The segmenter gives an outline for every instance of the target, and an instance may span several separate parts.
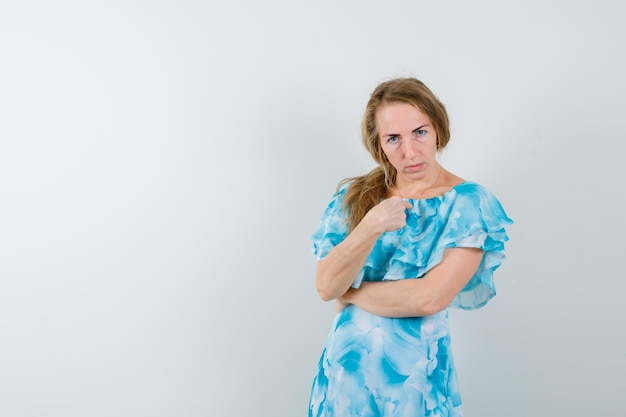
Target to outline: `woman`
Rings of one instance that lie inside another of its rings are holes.
[[[508,240],[504,227],[512,223],[495,197],[483,187],[453,174],[438,163],[436,156],[449,142],[449,123],[445,107],[422,81],[412,78],[399,78],[382,83],[373,92],[367,105],[362,124],[363,142],[379,166],[364,176],[342,180],[313,236],[313,250],[317,257],[316,286],[322,300],[335,300],[338,313],[321,357],[311,393],[309,417],[352,416],[374,417],[461,416],[461,403],[450,347],[447,307],[474,309],[484,306],[495,294],[492,274],[504,260],[504,242]]]

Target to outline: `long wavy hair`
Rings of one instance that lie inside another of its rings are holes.
[[[414,78],[396,78],[384,82],[378,85],[372,93],[366,107],[362,122],[362,138],[363,144],[379,166],[365,175],[343,179],[339,184],[340,188],[344,183],[351,182],[344,199],[344,207],[347,211],[348,230],[352,231],[359,223],[370,209],[386,197],[390,188],[394,187],[396,183],[397,171],[390,163],[383,152],[376,123],[376,113],[381,106],[396,103],[406,103],[414,106],[427,116],[432,124],[437,136],[437,150],[443,149],[448,143],[450,138],[449,121],[445,106],[423,82]]]

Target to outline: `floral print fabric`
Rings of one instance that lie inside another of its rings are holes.
[[[374,417],[417,417],[422,416],[461,417],[461,404],[451,352],[447,310],[426,317],[404,318],[384,318],[364,311],[354,306],[348,306],[336,316],[321,356],[311,393],[309,417],[351,416]],[[420,278],[441,261],[445,249],[457,247],[475,247],[484,250],[483,259],[475,275],[451,303],[451,307],[469,309],[482,308],[496,293],[492,275],[505,259],[504,244],[508,239],[504,226],[512,224],[498,200],[483,187],[475,183],[463,182],[443,195],[427,199],[409,200],[413,207],[407,210],[407,225],[399,231],[385,233],[379,238],[352,287],[358,288],[363,281],[376,281]],[[321,260],[346,237],[345,214],[341,208],[348,183],[333,196],[313,237],[313,253]]]

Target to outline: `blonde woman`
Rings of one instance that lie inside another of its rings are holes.
[[[481,185],[463,179],[444,168],[437,160],[437,153],[447,146],[450,137],[448,116],[444,106],[425,84],[415,78],[399,78],[382,83],[372,92],[362,122],[363,143],[379,166],[365,175],[341,181],[313,236],[313,250],[317,258],[316,287],[322,300],[335,300],[337,312],[313,382],[309,407],[310,417],[378,417],[461,416],[461,403],[451,351],[447,309],[451,307],[470,309],[482,307],[496,294],[492,275],[505,259],[504,244],[508,239],[505,227],[512,224],[496,197]]]

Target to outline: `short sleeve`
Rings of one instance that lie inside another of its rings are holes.
[[[472,183],[468,183],[456,188],[457,197],[450,200],[449,215],[441,233],[436,252],[430,259],[428,270],[441,261],[444,249],[459,247],[480,248],[484,252],[482,261],[474,275],[468,283],[452,301],[449,307],[465,309],[476,309],[483,306],[496,295],[494,280],[494,271],[499,268],[505,259],[505,242],[509,240],[505,227],[513,223],[496,197],[483,187]]]
[[[346,215],[343,209],[343,201],[348,185],[346,184],[341,187],[333,196],[324,212],[317,228],[312,236],[313,245],[312,250],[318,261],[324,259],[332,249],[345,239],[347,234],[346,219]]]

